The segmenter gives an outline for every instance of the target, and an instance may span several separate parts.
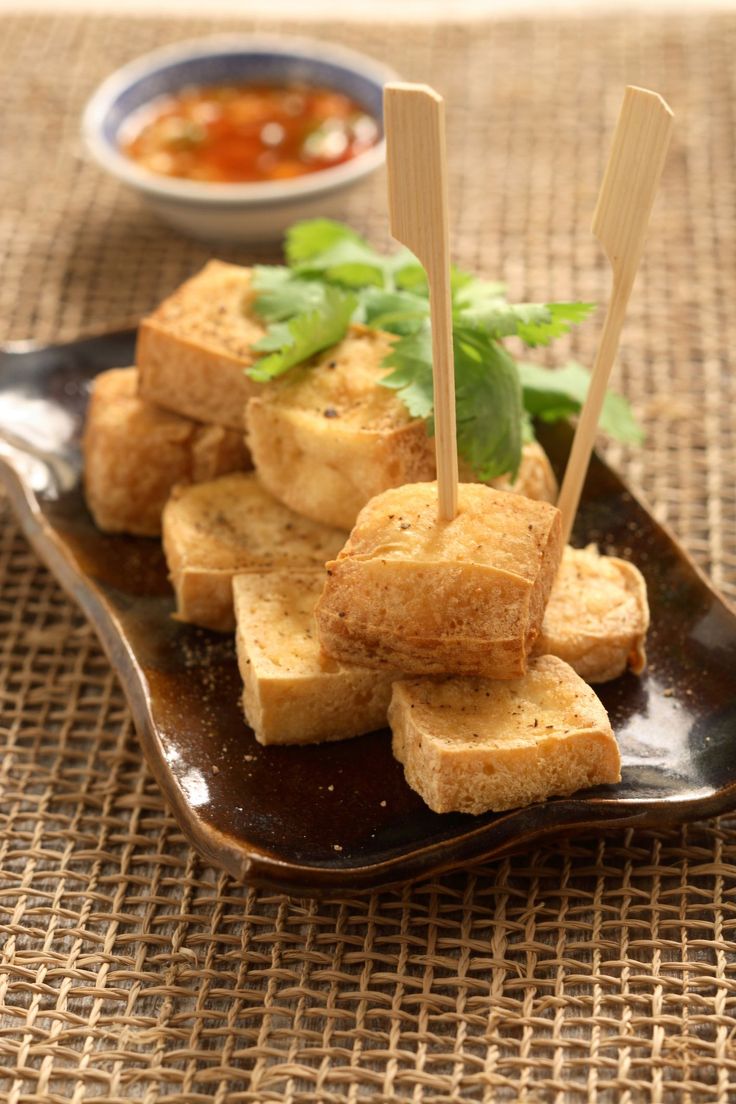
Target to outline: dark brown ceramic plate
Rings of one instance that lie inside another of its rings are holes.
[[[578,521],[576,537],[635,560],[647,578],[653,623],[649,641],[650,669],[644,679],[627,676],[599,689],[621,745],[624,765],[622,783],[501,815],[435,815],[409,788],[391,754],[388,732],[315,748],[261,749],[242,720],[239,702],[240,687],[232,640],[172,621],[174,605],[159,544],[154,540],[107,536],[94,529],[80,492],[80,435],[91,377],[103,369],[132,362],[134,335],[128,331],[58,347],[8,350],[0,361],[0,471],[27,536],[47,564],[89,617],[121,679],[148,759],[185,833],[203,854],[245,881],[305,894],[372,886],[427,874],[478,856],[492,857],[562,831],[602,830],[623,825],[658,825],[716,814],[736,805],[736,617],[669,536],[599,458],[593,460]],[[544,442],[556,464],[564,460],[570,440],[567,427],[546,434]]]

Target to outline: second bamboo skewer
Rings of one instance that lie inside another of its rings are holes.
[[[444,102],[441,96],[427,85],[396,82],[386,85],[384,92],[384,124],[386,133],[390,228],[393,236],[413,252],[426,271],[430,295],[434,397],[434,415],[439,515],[440,520],[452,520],[457,512],[458,481],[449,238]]]
[[[593,232],[605,249],[613,271],[613,287],[587,396],[578,422],[559,497],[564,541],[569,541],[591,455],[609,377],[616,356],[625,313],[643,249],[648,224],[671,136],[673,113],[664,100],[652,91],[630,86],[626,90],[593,220]]]

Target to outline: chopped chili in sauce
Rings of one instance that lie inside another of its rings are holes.
[[[281,180],[311,173],[346,162],[377,143],[379,136],[378,124],[356,101],[331,89],[310,86],[220,85],[185,88],[175,96],[159,98],[135,115],[121,144],[123,151],[136,162],[154,173],[197,181],[223,183]]]

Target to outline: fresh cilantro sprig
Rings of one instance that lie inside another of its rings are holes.
[[[296,223],[287,233],[285,247],[287,266],[262,266],[255,269],[253,310],[269,327],[254,349],[265,354],[248,370],[252,378],[262,381],[272,379],[341,341],[353,321],[394,334],[396,339],[383,364],[391,370],[380,382],[396,392],[412,416],[426,419],[430,433],[433,429],[432,359],[428,289],[425,272],[410,252],[402,249],[390,255],[381,254],[351,228],[325,218]],[[530,348],[546,344],[589,316],[593,303],[508,303],[503,284],[489,282],[455,269],[452,273],[453,321],[458,452],[480,479],[518,471],[523,440],[532,439],[531,417],[552,421],[579,412],[590,379],[584,367],[571,363],[556,371],[514,360],[502,342],[515,336]],[[625,441],[641,441],[640,431],[624,398],[608,393],[600,425],[607,432]]]
[[[259,317],[270,323],[282,322],[303,313],[322,307],[327,285],[320,281],[311,281],[300,279],[291,268],[284,266],[255,266],[253,277],[253,285],[257,293],[255,304],[255,310]]]
[[[251,377],[260,382],[265,382],[308,360],[317,353],[339,342],[344,337],[357,305],[356,297],[332,287],[325,287],[320,304],[296,314],[287,322],[280,321],[271,326],[263,339],[253,346],[254,350],[270,354],[257,360],[250,370]]]
[[[456,383],[456,409],[458,452],[480,479],[490,479],[507,472],[515,475],[519,466],[522,442],[522,393],[515,363],[506,350],[479,328],[456,322],[453,327],[453,347]],[[433,391],[431,337],[428,325],[415,332],[399,339],[383,363],[394,370],[381,381],[384,386],[394,388],[412,416],[428,419],[428,429],[433,433]]]
[[[458,452],[480,479],[487,480],[508,472],[515,478],[520,464],[522,443],[522,393],[515,362],[503,346],[492,340],[485,332],[460,323],[454,327],[454,343],[455,357],[462,367],[456,394]]]
[[[546,422],[552,422],[579,413],[586,396],[590,378],[588,370],[577,362],[570,362],[559,368],[551,370],[532,363],[519,362],[517,366],[523,390],[525,408],[530,415]],[[610,436],[625,443],[641,444],[645,437],[627,402],[621,395],[608,391],[605,397],[599,423],[602,430]]]
[[[316,219],[295,224],[287,231],[285,250],[288,266],[299,276],[310,278],[321,278],[330,283],[354,289],[376,287],[386,290],[421,287],[426,290],[426,278],[423,268],[409,251],[403,248],[390,255],[382,254],[373,249],[361,236],[345,225],[328,219]]]

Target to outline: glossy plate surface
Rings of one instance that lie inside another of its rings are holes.
[[[0,358],[0,471],[22,525],[33,546],[91,620],[124,687],[146,755],[185,833],[200,851],[242,880],[304,894],[383,884],[437,871],[471,858],[498,855],[559,831],[601,830],[624,825],[654,826],[716,814],[736,805],[736,615],[710,587],[676,543],[598,457],[592,463],[576,530],[576,543],[598,540],[601,549],[635,560],[647,579],[653,624],[648,643],[650,670],[642,680],[628,675],[598,689],[620,742],[624,764],[622,783],[512,812],[479,816],[432,814],[405,783],[401,767],[393,760],[387,731],[316,748],[260,748],[241,717],[240,686],[232,639],[172,621],[174,603],[158,541],[100,534],[93,526],[83,501],[79,443],[90,380],[102,369],[132,363],[134,335],[128,331],[51,348],[16,348]],[[542,440],[558,467],[569,447],[569,429],[559,426]]]

